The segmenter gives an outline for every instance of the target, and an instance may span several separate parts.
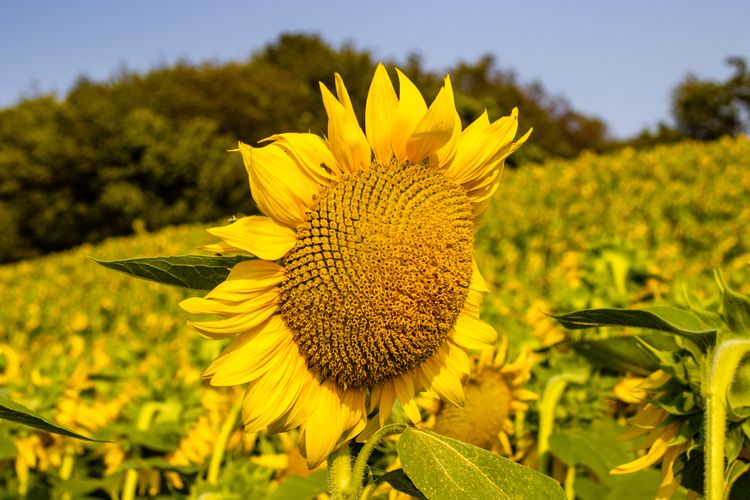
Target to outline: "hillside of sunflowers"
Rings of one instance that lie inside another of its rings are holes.
[[[635,397],[634,382],[660,377],[633,361],[647,350],[632,346],[631,359],[609,357],[561,326],[550,316],[578,309],[642,307],[656,305],[713,307],[718,300],[713,269],[720,269],[728,284],[740,293],[750,293],[750,140],[742,136],[708,143],[686,142],[639,151],[628,149],[605,155],[586,153],[573,160],[554,160],[508,169],[477,233],[477,263],[489,286],[481,315],[501,334],[492,360],[479,358],[466,391],[466,408],[460,411],[425,396],[420,403],[424,427],[488,449],[549,475],[562,485],[569,499],[648,499],[665,490],[676,498],[688,497],[701,487],[690,481],[690,460],[670,464],[667,472],[658,459],[621,475],[609,472],[644,455],[643,446],[622,437],[644,404]],[[200,375],[227,342],[206,340],[185,324],[189,316],[177,304],[195,292],[136,279],[102,268],[92,258],[104,260],[200,253],[199,246],[215,242],[202,225],[189,225],[136,234],[0,267],[0,368],[1,394],[76,432],[98,441],[83,441],[0,420],[0,498],[133,498],[137,496],[192,498],[313,498],[326,492],[326,470],[308,471],[293,434],[246,434],[241,431],[239,387],[211,387]],[[372,471],[398,470],[395,442],[386,439],[373,453]],[[733,437],[738,464],[750,461],[749,428]],[[374,498],[403,498],[385,481],[368,493]],[[404,422],[407,417],[397,407],[391,419]]]

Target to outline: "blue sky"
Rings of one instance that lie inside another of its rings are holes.
[[[460,60],[473,61],[485,53],[493,53],[502,68],[515,70],[521,82],[541,81],[550,93],[566,97],[576,109],[604,118],[615,136],[626,136],[669,116],[669,91],[689,72],[707,78],[722,79],[731,74],[723,59],[732,54],[750,58],[750,0],[697,1],[689,0],[571,1],[380,1],[376,2],[320,0],[316,1],[152,0],[105,1],[83,0],[2,0],[0,8],[0,106],[10,106],[22,96],[55,90],[62,97],[79,75],[104,80],[122,66],[141,71],[185,57],[195,62],[243,59],[285,31],[316,32],[336,46],[347,41],[380,57],[402,61],[410,52],[419,52],[428,68],[443,71]]]

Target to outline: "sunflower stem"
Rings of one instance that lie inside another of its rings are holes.
[[[150,402],[143,405],[139,412],[136,423],[136,429],[140,431],[144,431],[148,429],[155,414],[160,410],[163,405],[157,402]],[[122,500],[133,500],[135,496],[139,473],[135,468],[129,468],[126,472],[122,496]],[[133,455],[137,457],[140,455],[140,446],[134,446]]]
[[[539,456],[537,469],[546,475],[549,464],[549,439],[553,431],[554,425],[555,410],[569,383],[582,384],[586,382],[587,378],[587,374],[583,372],[577,373],[566,372],[552,377],[547,381],[539,406],[538,452]]]
[[[391,424],[380,429],[369,438],[360,451],[355,461],[352,473],[353,478],[355,482],[352,483],[352,498],[356,498],[359,494],[363,483],[367,468],[367,463],[376,446],[380,443],[382,439],[390,435],[399,434],[403,433],[407,429],[407,424]]]
[[[227,443],[233,429],[234,430],[238,415],[242,407],[243,399],[240,395],[232,405],[226,418],[222,425],[211,457],[206,479],[208,483],[213,485],[217,484],[222,462],[226,448]]]
[[[750,341],[744,340],[728,340],[719,345],[714,351],[710,361],[710,367],[705,370],[703,386],[705,405],[706,438],[705,447],[705,480],[704,493],[707,500],[721,500],[724,496],[725,448],[727,409],[727,393],[734,379],[736,371],[742,359],[750,353]]]
[[[346,443],[328,457],[328,481],[330,500],[348,500],[352,497],[349,494],[351,488],[352,477],[351,460],[351,452],[349,443]]]

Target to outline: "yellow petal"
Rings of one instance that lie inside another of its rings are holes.
[[[378,64],[367,97],[365,120],[367,138],[374,154],[375,160],[382,164],[387,164],[393,155],[391,134],[398,104],[398,99],[390,79],[385,68],[382,64]]]
[[[392,412],[393,405],[396,399],[396,391],[392,380],[381,384],[381,391],[378,408],[380,424],[382,427]]]
[[[183,300],[179,305],[183,309],[192,314],[215,314],[227,316],[232,316],[252,312],[267,307],[269,303],[278,302],[280,291],[277,287],[271,289],[255,292],[247,295],[247,299],[239,302],[230,302],[213,299],[209,299],[194,297]]]
[[[438,350],[434,356],[415,369],[416,381],[417,386],[426,388],[442,399],[450,402],[457,406],[463,406],[464,402],[464,394],[461,382],[461,374],[447,365],[450,354],[450,347],[447,343]]]
[[[405,374],[393,380],[393,384],[396,392],[396,395],[405,413],[413,423],[417,423],[421,421],[421,415],[418,407],[415,401],[415,393],[414,382],[411,375]]]
[[[331,150],[339,165],[347,172],[352,173],[370,165],[371,153],[369,144],[353,114],[349,113],[342,103],[337,100],[321,82],[320,87],[324,106],[328,116],[328,139]]]
[[[268,370],[259,378],[248,385],[243,404],[243,422],[246,432],[257,432],[267,427],[283,416],[296,401],[302,389],[302,381],[298,376],[302,369],[306,369],[303,358],[299,354],[295,344],[290,342],[279,353],[275,363],[275,369]]]
[[[262,324],[277,311],[279,306],[278,293],[269,293],[258,295],[253,301],[252,307],[245,313],[235,315],[225,319],[211,321],[195,322],[188,321],[189,326],[205,336],[214,339],[219,339],[224,338],[241,333],[254,328]]]
[[[278,322],[269,321],[260,328],[244,333],[235,338],[209,366],[203,373],[203,378],[211,378],[211,384],[215,386],[222,386],[237,385],[249,382],[258,378],[267,372],[271,367],[277,367],[282,353],[290,348],[291,338],[291,333]]]
[[[457,111],[455,112],[454,119],[454,126],[452,134],[448,142],[435,152],[434,156],[431,157],[430,164],[435,168],[443,168],[448,166],[452,161],[455,155],[458,143],[461,136],[462,126],[461,119]]]
[[[611,470],[609,474],[625,474],[635,472],[650,467],[663,457],[669,446],[669,441],[676,435],[679,430],[679,423],[674,424],[662,430],[654,441],[646,454],[633,461],[618,466]]]
[[[454,329],[453,341],[462,346],[468,349],[482,349],[492,347],[497,338],[497,333],[493,327],[487,323],[471,315],[460,314]]]
[[[416,126],[408,139],[405,147],[407,159],[415,164],[432,155],[449,142],[453,134],[456,111],[450,78],[446,77],[444,86],[439,92],[433,103]]]
[[[356,117],[351,100],[342,78],[339,73],[334,73],[336,93],[339,101],[345,109],[349,115],[353,117],[356,121]]]
[[[416,87],[401,71],[397,69],[399,81],[399,100],[393,125],[392,132],[392,145],[394,153],[399,161],[407,161],[406,145],[409,138],[427,111],[427,106],[419,91]]]
[[[248,174],[251,192],[254,200],[263,213],[272,218],[278,223],[291,227],[295,227],[303,223],[306,219],[306,211],[313,205],[313,198],[321,189],[321,185],[305,174],[282,148],[273,144],[260,148],[254,148],[243,143],[239,143],[239,149]]]
[[[335,158],[324,140],[316,135],[308,133],[283,133],[271,136],[265,140],[270,140],[283,149],[296,162],[300,169],[323,185],[328,183],[332,180],[340,178],[343,173]]]
[[[284,269],[276,263],[262,260],[248,260],[240,262],[233,267],[226,279],[206,295],[206,299],[215,299],[230,302],[238,302],[246,300],[258,292],[272,288],[279,284],[284,278]]]
[[[510,116],[503,117],[486,127],[478,126],[474,128],[468,127],[462,136],[455,158],[446,172],[446,176],[463,185],[472,182],[491,171],[491,167],[500,161],[496,157],[498,152],[511,143],[517,129],[517,109],[514,109]]]
[[[308,467],[313,468],[320,464],[335,448],[343,432],[347,430],[353,412],[359,415],[364,415],[364,398],[358,396],[356,392],[362,393],[362,389],[349,389],[345,391],[330,380],[320,386],[319,394],[316,399],[316,403],[304,427],[304,441]]]
[[[222,239],[233,246],[265,260],[278,260],[293,248],[297,241],[295,232],[289,228],[278,224],[269,217],[259,216],[242,217],[230,225],[208,229],[209,233]]]

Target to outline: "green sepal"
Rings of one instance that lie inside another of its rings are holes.
[[[750,463],[736,460],[728,467],[725,479],[725,491],[729,490],[728,500],[748,500],[750,497],[750,475],[747,470],[750,470]]]
[[[399,457],[404,471],[421,492],[429,499],[487,499],[540,498],[565,500],[565,495],[559,484],[552,479],[523,465],[511,461],[481,448],[428,431],[407,428],[400,437],[398,444]]]
[[[656,306],[637,310],[607,308],[583,310],[561,315],[552,315],[566,328],[576,330],[607,326],[625,326],[663,331],[689,339],[696,343],[704,353],[716,342],[716,329],[706,329],[700,320],[689,312],[675,308],[663,306]]]
[[[10,399],[0,396],[0,419],[3,419],[15,422],[44,431],[88,441],[97,442],[105,442],[79,434],[56,423],[42,416],[30,409]]]
[[[240,262],[253,258],[249,256],[205,256],[190,255],[186,256],[157,257],[107,261],[91,259],[105,267],[116,270],[131,276],[163,284],[199,290],[211,290],[224,281],[233,267]]]
[[[723,331],[721,342],[732,339],[737,339],[750,340],[750,297],[738,293],[734,291],[726,284],[721,273],[717,272],[716,275],[722,294],[722,316],[729,330],[725,336]]]

